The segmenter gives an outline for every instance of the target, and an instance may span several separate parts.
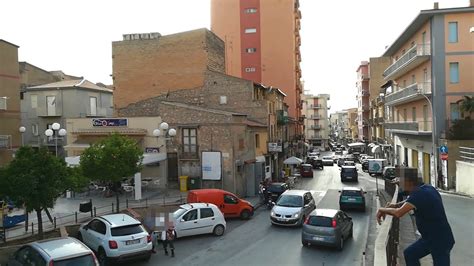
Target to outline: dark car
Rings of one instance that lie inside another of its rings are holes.
[[[369,163],[368,160],[366,160],[362,162],[362,169],[364,172],[368,172],[369,167]]]
[[[322,159],[318,158],[314,159],[313,159],[311,164],[312,164],[313,169],[319,169],[323,170],[324,167]]]
[[[340,173],[341,178],[341,182],[344,182],[349,180],[352,181],[358,182],[358,174],[357,170],[355,166],[342,166],[341,169],[341,175]]]
[[[288,184],[284,183],[273,183],[269,185],[267,192],[270,193],[271,201],[275,203],[279,196],[287,190],[289,189]]]
[[[313,166],[310,164],[301,164],[300,169],[300,173],[301,177],[313,177]]]
[[[303,225],[301,242],[303,246],[314,245],[330,246],[335,247],[339,250],[342,250],[345,242],[343,241],[353,236],[353,225],[352,218],[342,211],[330,209],[315,209],[308,217]]]
[[[383,178],[392,180],[393,179],[395,178],[395,167],[385,167],[383,171]]]
[[[339,205],[341,210],[352,208],[350,209],[358,209],[364,211],[366,207],[365,202],[365,196],[366,192],[364,192],[361,188],[349,187],[344,187],[340,192]]]

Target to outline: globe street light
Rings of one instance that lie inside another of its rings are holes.
[[[54,133],[54,131],[58,131],[58,135],[56,136],[54,136],[55,144],[55,154],[57,157],[58,153],[58,143],[57,143],[59,136],[62,137],[64,137],[67,133],[68,132],[64,129],[60,128],[61,127],[59,123],[53,123],[51,127],[53,129],[49,129],[45,130],[45,135],[48,137],[53,137]]]
[[[24,144],[24,134],[26,130],[27,129],[23,126],[21,126],[19,127],[19,131],[21,134],[21,146],[25,145]]]

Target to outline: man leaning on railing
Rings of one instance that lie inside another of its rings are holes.
[[[431,186],[421,183],[416,175],[414,176],[406,176],[400,180],[400,187],[409,194],[408,198],[404,201],[393,204],[389,204],[386,208],[379,208],[376,217],[379,225],[387,214],[399,218],[403,216],[412,210],[415,212],[416,224],[419,231],[422,237],[404,250],[404,255],[407,266],[413,266],[420,265],[419,260],[431,253],[434,266],[446,266],[450,265],[450,252],[455,243],[451,228],[448,222],[444,208],[441,196],[437,190]]]

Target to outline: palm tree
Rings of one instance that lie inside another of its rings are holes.
[[[463,113],[467,113],[466,119],[470,118],[471,115],[474,111],[474,96],[469,96],[465,95],[463,99],[457,102],[460,103],[460,111]]]

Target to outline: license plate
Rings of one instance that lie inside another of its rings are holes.
[[[356,199],[354,198],[348,198],[348,201],[356,201]]]
[[[136,239],[138,240],[130,240],[125,242],[126,245],[131,245],[140,243],[140,239]]]
[[[318,241],[324,241],[324,237],[313,237],[313,240]]]
[[[274,193],[273,192],[272,196],[277,197],[279,195]]]
[[[352,177],[350,176],[348,177],[346,178],[348,179],[352,179]]]
[[[278,218],[278,221],[285,221],[287,219],[282,218]]]

